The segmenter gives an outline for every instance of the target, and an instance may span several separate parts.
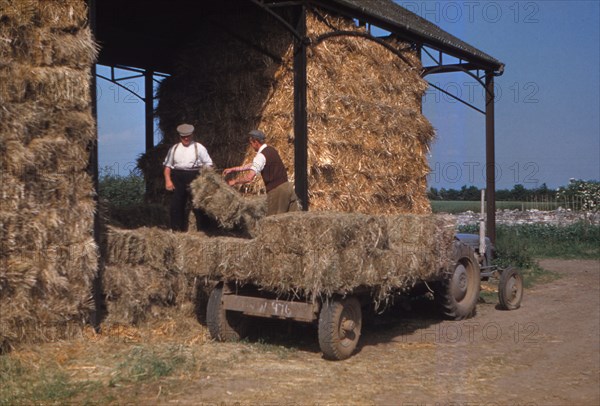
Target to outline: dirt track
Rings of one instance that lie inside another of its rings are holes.
[[[319,404],[472,405],[600,405],[600,358],[599,337],[600,315],[600,261],[580,261],[544,260],[541,267],[558,272],[563,278],[527,290],[521,310],[510,312],[495,310],[495,303],[479,303],[476,318],[461,322],[440,321],[410,312],[411,318],[386,318],[363,333],[361,350],[350,359],[342,362],[330,362],[322,359],[317,347],[310,343],[310,332],[297,338],[301,346],[298,351],[276,350],[256,351],[253,345],[214,343],[214,362],[205,377],[188,385],[166,401],[170,404],[204,402],[234,404]]]

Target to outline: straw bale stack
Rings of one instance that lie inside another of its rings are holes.
[[[159,305],[166,306],[175,305],[177,296],[186,296],[187,282],[177,267],[176,248],[178,243],[174,233],[154,228],[141,228],[134,230],[124,230],[108,227],[107,233],[106,264],[102,277],[102,283],[106,299],[108,314],[107,323],[139,324],[138,322],[145,319],[152,306]]]
[[[383,46],[360,36],[337,36],[318,41],[319,35],[338,29],[365,34],[365,27],[356,27],[352,20],[313,11],[309,12],[307,28],[311,43],[308,47],[308,106],[309,152],[308,167],[311,210],[357,212],[374,214],[429,213],[430,207],[426,195],[426,176],[429,171],[426,154],[434,135],[433,128],[420,111],[421,99],[427,84],[420,76],[421,64],[415,52],[404,43],[393,39],[386,39],[388,44],[402,54],[402,59]],[[176,142],[175,126],[185,120],[197,126],[200,141],[206,145],[217,166],[221,168],[250,162],[255,153],[248,146],[246,134],[251,128],[261,128],[267,135],[267,142],[277,148],[293,181],[293,37],[277,24],[269,24],[264,14],[258,11],[249,29],[241,20],[237,31],[258,46],[254,47],[227,35],[216,40],[209,34],[202,37],[201,44],[182,53],[179,66],[174,75],[163,82],[160,88],[157,112],[166,145]],[[254,194],[263,192],[263,183],[258,181],[241,188],[243,192]],[[253,27],[262,27],[257,33]],[[268,51],[260,54],[259,48]]]
[[[152,317],[160,317],[164,310],[176,308],[187,314],[194,308],[199,295],[206,294],[202,291],[208,284],[208,280],[219,278],[224,271],[233,277],[246,278],[248,266],[253,250],[251,240],[228,237],[210,237],[198,232],[176,233],[169,230],[144,227],[133,230],[125,230],[109,226],[107,236],[106,266],[102,276],[102,282],[107,301],[108,316],[104,324],[137,324]]]
[[[91,288],[97,267],[97,248],[92,236],[94,212],[94,190],[90,176],[85,172],[88,162],[88,147],[95,137],[95,125],[90,108],[90,91],[91,67],[96,55],[96,48],[86,24],[87,11],[85,2],[78,0],[49,1],[35,0],[10,1],[2,0],[0,4],[0,125],[0,198],[2,203],[0,209],[0,352],[21,341],[41,341],[79,334],[92,308]]]
[[[258,257],[253,263],[248,281],[278,292],[298,291],[309,297],[337,292],[350,292],[359,287],[371,287],[380,298],[395,290],[411,288],[417,280],[427,280],[435,277],[443,269],[447,267],[450,260],[455,228],[454,220],[448,216],[416,215],[398,215],[390,216],[327,212],[291,213],[268,217],[260,221],[255,250]],[[230,277],[227,273],[221,273],[224,278]]]
[[[376,301],[384,299],[394,292],[410,289],[418,280],[436,280],[450,265],[455,229],[455,223],[452,216],[428,215],[369,215],[356,213],[317,212],[309,213],[296,212],[263,218],[258,222],[255,238],[210,237],[197,232],[177,233],[156,228],[142,228],[134,230],[122,230],[111,228],[108,234],[107,265],[103,278],[109,313],[106,324],[137,324],[151,317],[160,317],[164,311],[175,308],[187,312],[195,307],[200,298],[205,297],[210,282],[223,280],[241,284],[252,284],[284,296],[291,294],[301,295],[312,299],[337,293],[350,293],[360,288],[368,288]]]

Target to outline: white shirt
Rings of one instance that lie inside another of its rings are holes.
[[[264,154],[262,154],[262,152],[267,146],[267,144],[263,144],[259,149],[257,152],[256,156],[254,158],[251,166],[251,170],[252,170],[257,174],[261,173],[264,168],[266,164],[266,158]]]
[[[186,147],[181,143],[176,144],[170,148],[163,165],[172,169],[185,170],[196,170],[206,166],[213,166],[213,162],[208,153],[207,149],[200,143],[193,141]]]

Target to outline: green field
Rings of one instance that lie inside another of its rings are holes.
[[[443,212],[448,213],[461,213],[470,210],[470,211],[479,212],[481,205],[479,201],[441,201],[434,200],[430,201],[433,213],[439,213]],[[496,208],[499,210],[507,209],[512,210],[518,209],[519,210],[535,209],[540,210],[555,210],[560,206],[558,202],[532,202],[510,201],[496,201]]]
[[[590,259],[600,259],[600,226],[581,222],[565,226],[546,224],[530,224],[510,225],[498,224],[496,230],[496,248],[500,261],[505,265],[511,264],[523,268],[531,267],[535,263],[534,258]],[[478,233],[478,224],[459,226],[459,232]]]

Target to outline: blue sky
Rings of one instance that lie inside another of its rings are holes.
[[[496,79],[496,135],[497,189],[512,188],[514,184],[522,184],[531,189],[544,183],[553,188],[568,183],[570,178],[600,180],[600,1],[401,1],[396,2],[436,24],[450,33],[505,63],[505,73]],[[438,138],[431,148],[430,165],[433,172],[429,179],[430,187],[459,188],[463,185],[485,186],[485,123],[483,115],[432,89],[426,93],[423,112],[436,128]],[[144,150],[144,104],[111,83],[98,79],[99,166],[124,175],[134,168],[136,157]],[[460,96],[483,110],[483,89],[465,74],[427,75],[426,80]],[[124,83],[143,94],[142,81],[133,79]],[[105,68],[99,67],[100,71],[107,73]],[[432,61],[424,59],[426,65]]]

